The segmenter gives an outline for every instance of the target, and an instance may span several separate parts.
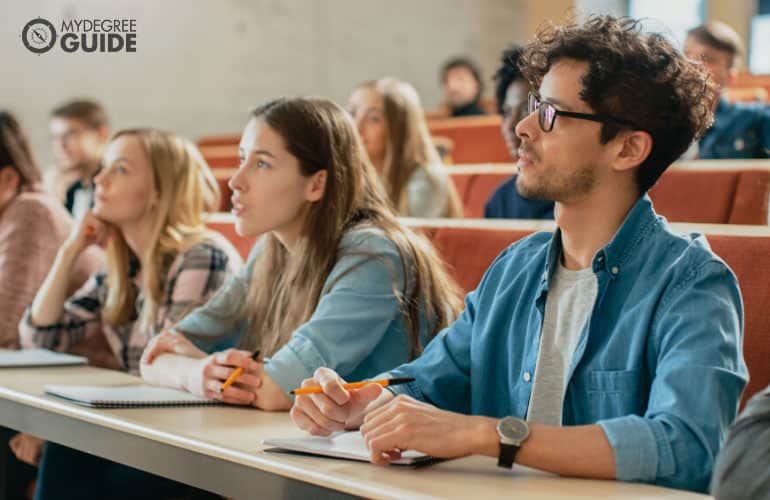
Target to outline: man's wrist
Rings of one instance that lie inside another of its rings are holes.
[[[469,434],[467,438],[470,448],[470,454],[487,456],[497,458],[500,450],[500,438],[497,429],[498,419],[487,417],[475,416],[469,418],[473,419],[472,425],[468,426]]]

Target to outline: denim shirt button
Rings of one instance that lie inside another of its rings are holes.
[[[531,375],[529,371],[525,371],[523,375],[523,380],[526,382],[530,382],[531,378]]]
[[[619,272],[619,267],[617,266],[612,266],[611,271],[611,272],[613,275],[617,275]]]

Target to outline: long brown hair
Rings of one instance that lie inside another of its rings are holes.
[[[41,189],[42,176],[31,149],[27,135],[16,118],[10,113],[6,111],[0,111],[0,168],[10,166],[16,170],[20,177],[19,187],[21,191],[37,191]]]
[[[400,302],[412,355],[416,356],[421,351],[420,332],[426,317],[431,323],[431,337],[452,320],[461,308],[459,288],[445,270],[442,262],[428,241],[398,222],[364,149],[351,119],[343,109],[329,100],[314,98],[297,98],[272,101],[253,110],[252,117],[262,121],[282,137],[290,154],[297,158],[302,175],[308,177],[321,170],[328,171],[323,198],[306,207],[300,238],[290,254],[271,232],[263,237],[263,250],[255,263],[246,306],[250,323],[250,335],[244,344],[252,348],[260,347],[267,354],[272,354],[287,342],[296,328],[309,320],[324,292],[323,286],[335,264],[342,255],[363,255],[367,259],[384,259],[382,255],[360,253],[339,248],[343,234],[354,229],[371,228],[381,231],[395,245],[401,259],[405,288],[394,291]]]
[[[136,256],[141,261],[143,300],[139,321],[143,329],[153,329],[162,293],[162,288],[169,268],[177,254],[186,250],[195,243],[216,238],[205,226],[204,213],[216,211],[219,206],[220,191],[217,182],[198,149],[188,140],[169,132],[146,128],[119,131],[112,140],[129,135],[137,138],[145,151],[152,169],[153,183],[157,201],[153,210],[154,217],[149,248],[145,255]],[[131,285],[130,269],[131,251],[119,231],[107,246],[107,297],[104,314],[107,323],[114,326],[129,322],[136,312],[136,298]]]
[[[463,213],[460,198],[451,180],[438,178],[437,169],[428,167],[442,166],[442,162],[431,139],[418,94],[411,84],[392,78],[384,78],[375,81],[365,82],[358,87],[374,91],[382,97],[388,138],[385,154],[384,166],[381,175],[383,183],[392,202],[400,214],[407,215],[408,210],[407,185],[413,173],[418,169],[423,168],[435,190],[446,190],[447,200],[441,217],[462,217]]]

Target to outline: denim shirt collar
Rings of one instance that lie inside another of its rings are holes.
[[[612,280],[621,274],[637,246],[654,226],[657,218],[652,206],[652,202],[648,195],[644,194],[635,203],[609,243],[595,253],[592,263],[592,267],[595,273],[606,271]],[[561,229],[557,228],[553,235],[548,249],[548,253],[542,278],[542,291],[547,291],[554,267],[558,264],[558,260],[562,252]]]

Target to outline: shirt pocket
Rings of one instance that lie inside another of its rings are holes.
[[[647,402],[646,398],[641,397],[641,370],[637,369],[629,370],[594,370],[588,373],[587,392],[592,411],[598,420],[632,414],[643,414]]]

